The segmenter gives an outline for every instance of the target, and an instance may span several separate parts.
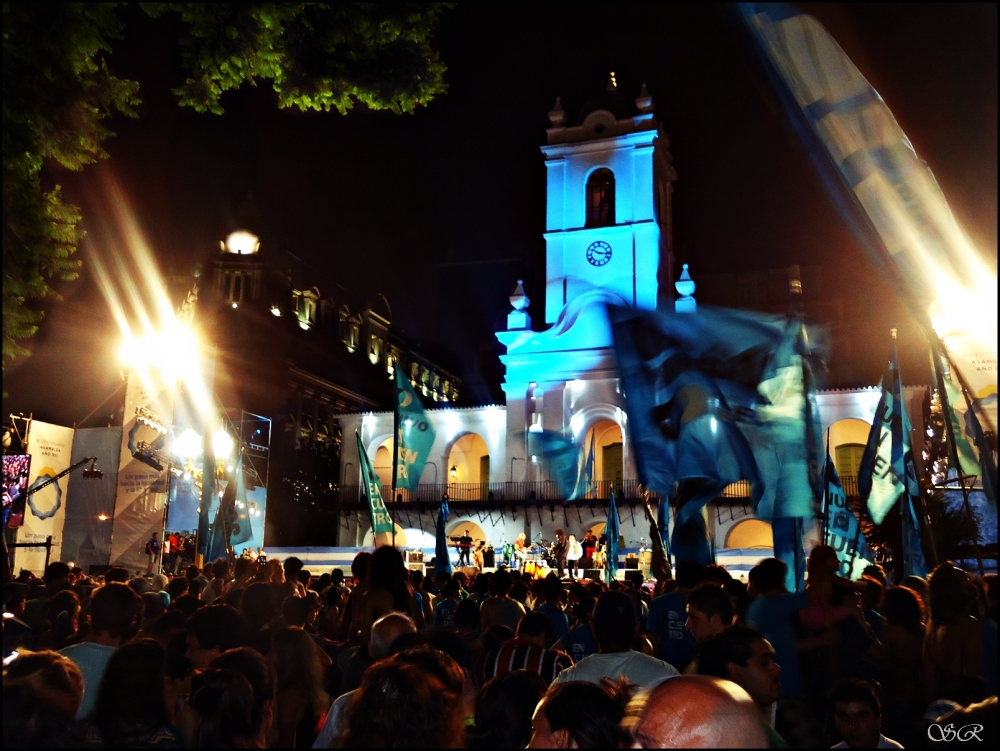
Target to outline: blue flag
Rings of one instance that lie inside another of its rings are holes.
[[[828,457],[826,463],[825,479],[827,484],[825,519],[826,536],[825,543],[835,549],[840,563],[839,575],[852,580],[859,579],[865,567],[874,562],[874,556],[861,530],[859,521],[849,506],[839,475],[833,461]]]
[[[437,519],[436,528],[435,559],[435,575],[442,573],[452,574],[452,566],[450,562],[450,552],[446,532],[446,524],[450,514],[450,510],[447,500],[444,500],[441,505]]]
[[[611,489],[608,511],[605,528],[606,542],[605,571],[605,583],[610,587],[612,582],[616,579],[618,568],[618,544],[620,533],[620,526],[614,489]]]
[[[582,491],[583,495],[593,491],[595,482],[595,456],[596,430],[591,432],[591,440],[589,450],[583,472],[583,479],[587,484]]]
[[[417,492],[418,486],[436,436],[435,432],[422,405],[419,397],[412,388],[401,367],[396,366],[395,371],[396,397],[394,416],[396,435],[394,445],[393,488],[404,488],[413,493]]]
[[[817,423],[811,371],[806,369],[823,354],[800,321],[745,311],[702,308],[696,313],[677,315],[609,308],[640,482],[664,496],[673,496],[676,511],[670,549],[677,560],[711,561],[712,549],[703,509],[731,483],[748,480],[753,507],[759,519],[813,517],[816,500],[810,469],[819,450]]]
[[[898,368],[894,332],[888,369],[882,379],[881,394],[859,470],[859,493],[874,523],[881,524],[892,507],[897,503],[901,504],[904,568],[904,576],[927,576],[927,567],[920,542],[919,527],[915,512],[915,504],[920,492],[910,441],[910,425],[904,403]]]
[[[197,553],[202,556],[204,560],[214,560],[206,557],[209,551],[211,530],[209,514],[212,506],[217,505],[217,487],[216,478],[217,464],[215,459],[211,432],[206,429],[203,441],[201,497],[199,509],[197,543]]]
[[[390,515],[384,504],[381,492],[381,482],[371,464],[358,433],[356,433],[357,444],[365,495],[368,501],[373,538],[373,545],[378,546],[377,537],[380,534],[392,535],[394,531],[394,526]]]
[[[533,452],[543,456],[547,463],[549,476],[557,485],[561,497],[567,500],[575,500],[585,494],[587,486],[585,478],[581,470],[581,452],[576,443],[560,433],[552,431],[527,432],[529,442],[535,446]]]

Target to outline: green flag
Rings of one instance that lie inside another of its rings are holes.
[[[419,398],[400,367],[395,368],[396,404],[394,415],[396,431],[393,484],[394,488],[405,488],[415,494],[436,436]]]
[[[360,435],[356,433],[364,490],[368,500],[373,536],[374,537],[380,534],[392,534],[394,529],[391,517],[384,503],[381,493],[381,483],[371,464],[361,440]]]

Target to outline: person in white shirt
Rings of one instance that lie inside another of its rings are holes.
[[[901,744],[881,734],[882,717],[880,703],[874,690],[870,684],[858,680],[848,679],[839,683],[830,694],[835,724],[844,741],[831,747],[835,749],[893,749],[904,748]]]
[[[633,651],[631,647],[637,633],[638,621],[634,601],[622,591],[610,591],[602,594],[598,600],[591,619],[591,626],[598,644],[598,653],[587,656],[571,667],[562,671],[553,681],[553,685],[571,681],[585,681],[599,684],[606,678],[616,681],[623,676],[629,684],[643,688],[663,679],[678,675],[677,669],[668,663],[648,655]]]

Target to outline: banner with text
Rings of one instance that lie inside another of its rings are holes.
[[[145,543],[154,531],[162,532],[164,505],[168,488],[169,468],[162,462],[159,470],[152,466],[157,461],[145,462],[136,457],[153,457],[167,447],[173,414],[174,393],[172,389],[152,372],[146,379],[131,373],[127,384],[113,525],[111,552],[111,564],[123,566],[131,572],[146,567]]]
[[[28,496],[23,525],[17,535],[17,543],[44,543],[48,536],[52,536],[53,540],[50,561],[61,560],[63,530],[65,525],[69,479],[68,475]],[[71,463],[74,429],[32,420],[28,437],[28,452],[32,457],[28,481],[29,491],[41,485],[69,467]],[[39,575],[44,571],[46,552],[44,547],[17,549],[15,570],[27,569]]]

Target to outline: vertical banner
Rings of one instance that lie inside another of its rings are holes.
[[[18,533],[18,543],[44,543],[48,535],[53,538],[50,561],[62,560],[62,540],[66,514],[69,480],[68,475],[28,496],[23,525]],[[31,420],[28,438],[28,452],[32,458],[28,481],[29,492],[71,466],[74,429]],[[15,570],[27,569],[39,575],[44,571],[46,552],[44,548],[17,548]]]
[[[121,427],[76,429],[73,439],[72,463],[74,464],[87,457],[97,457],[96,467],[104,474],[100,479],[85,477],[82,469],[69,475],[69,490],[62,553],[64,562],[72,561],[89,573],[91,566],[109,564],[112,527],[112,519],[117,483],[117,475],[122,433]]]
[[[143,379],[136,373],[130,373],[126,391],[116,497],[114,511],[110,562],[114,565],[122,565],[131,572],[146,568],[145,544],[153,532],[162,532],[164,506],[168,489],[168,466],[157,470],[153,465],[155,461],[144,461],[136,457],[149,456],[148,451],[165,451],[173,413],[174,390],[164,383],[153,370]]]

